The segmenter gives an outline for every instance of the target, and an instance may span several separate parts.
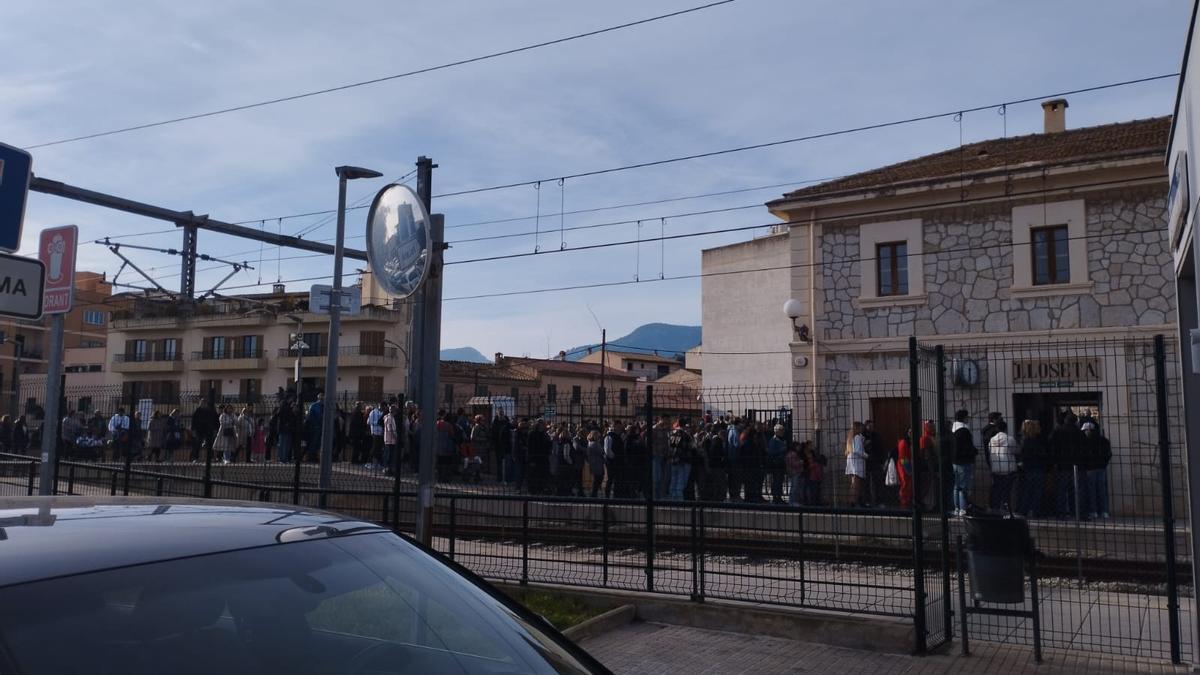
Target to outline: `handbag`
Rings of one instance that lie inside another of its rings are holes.
[[[885,486],[897,486],[899,483],[895,459],[889,459],[887,464],[885,482]]]
[[[222,429],[222,436],[228,438],[232,438],[236,437],[235,429],[231,426],[227,426]]]

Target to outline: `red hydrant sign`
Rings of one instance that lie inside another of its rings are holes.
[[[78,228],[74,225],[46,229],[41,232],[38,258],[46,268],[44,289],[43,314],[58,314],[70,312],[73,305]]]

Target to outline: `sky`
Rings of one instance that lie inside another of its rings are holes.
[[[351,182],[349,204],[365,204],[385,183],[410,173],[419,154],[434,158],[433,194],[537,180],[540,184],[434,199],[433,212],[446,214],[448,262],[537,251],[535,256],[446,266],[442,346],[538,357],[599,339],[598,323],[616,337],[648,322],[700,324],[700,279],[660,280],[700,272],[700,251],[766,233],[766,228],[657,242],[658,236],[771,224],[764,202],[801,185],[989,138],[1041,131],[1042,113],[1036,102],[934,120],[714,157],[559,181],[561,176],[970,108],[1179,71],[1191,6],[1183,0],[940,1],[739,0],[702,11],[522,53],[257,109],[33,150],[35,174],[101,192],[311,239],[330,240],[335,228],[330,217],[276,218],[336,207],[335,165],[351,164],[379,170],[386,178]],[[120,3],[64,0],[6,6],[0,37],[7,48],[0,72],[0,141],[20,147],[366,80],[572,35],[704,4],[703,0],[572,2],[541,0],[334,3],[303,0],[282,3],[133,1]],[[178,247],[182,236],[165,223],[38,194],[30,194],[21,253],[33,255],[41,228],[76,223],[85,242],[112,235],[146,247]],[[227,293],[269,291],[271,283],[332,274],[333,260],[202,231],[199,251],[251,265],[227,282]],[[1171,79],[1070,96],[1067,123],[1070,128],[1171,114],[1177,81]],[[179,285],[179,258],[126,248],[131,259],[170,289]],[[81,245],[78,268],[115,273],[121,261],[100,244]],[[637,280],[629,285],[473,299],[467,296]],[[363,248],[366,209],[347,215],[347,247]],[[203,262],[196,286],[205,291],[229,271]],[[722,195],[559,216],[565,212],[733,191]],[[576,251],[572,247],[640,239],[640,244]],[[288,289],[301,290],[326,280],[292,281]],[[571,227],[635,221],[578,231]],[[144,284],[126,270],[119,280]]]

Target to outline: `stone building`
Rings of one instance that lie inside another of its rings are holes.
[[[947,408],[967,408],[977,430],[990,410],[1003,413],[1013,426],[1030,417],[1047,423],[1068,409],[1100,419],[1130,463],[1155,450],[1152,365],[1146,348],[1153,334],[1175,335],[1175,294],[1166,224],[1167,177],[1162,161],[1171,121],[1166,117],[1066,130],[1066,100],[1044,102],[1045,132],[974,143],[791,192],[766,205],[784,223],[769,237],[704,252],[704,270],[769,268],[767,272],[708,276],[703,281],[705,390],[760,384],[744,376],[766,372],[761,382],[769,388],[788,387],[798,435],[824,435],[823,448],[836,459],[850,422],[874,418],[889,448],[906,432],[910,417],[908,338],[945,346],[948,355]],[[1150,475],[1132,468],[1113,492],[1137,493],[1133,483]],[[800,309],[794,328],[780,308],[791,298]]]

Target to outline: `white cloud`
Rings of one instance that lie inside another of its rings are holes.
[[[1027,0],[986,7],[928,0],[894,4],[744,0],[686,17],[466,66],[261,109],[34,151],[37,174],[145,201],[234,221],[334,207],[336,195],[332,166],[348,163],[374,167],[393,177],[406,173],[419,153],[438,161],[434,193],[559,175],[867,124],[1176,70],[1183,45],[1188,8],[1079,0],[1045,5]],[[249,102],[449,61],[690,6],[689,2],[585,4],[530,0],[508,2],[366,3],[135,2],[114,6],[77,0],[6,7],[6,59],[0,66],[0,140],[15,144],[38,142]],[[651,168],[542,184],[541,213],[682,195],[862,170],[957,144],[960,128],[949,119]],[[492,351],[544,354],[549,332],[552,350],[595,340],[588,301],[615,334],[649,321],[699,322],[698,282],[688,281],[447,303],[445,342]],[[657,243],[450,268],[446,296],[568,285],[655,276],[697,272],[700,249],[752,236],[747,232],[673,241],[661,258]],[[170,225],[36,195],[30,201],[26,240],[41,227],[75,221],[84,238],[172,229]],[[1069,122],[1073,126],[1169,113],[1174,85],[1167,81],[1073,98]],[[436,201],[450,224],[533,214],[537,191],[523,187]],[[566,227],[641,217],[647,239],[657,232],[657,217],[686,211],[766,201],[772,193],[752,193],[567,217]],[[1011,108],[1005,120],[989,110],[964,117],[964,140],[1019,133],[1037,130],[1041,114],[1035,103]],[[668,234],[770,222],[764,208],[667,221]],[[534,237],[455,245],[450,259],[530,251]],[[256,244],[202,233],[203,251],[259,261]],[[636,225],[564,234],[570,247],[639,236]],[[284,279],[328,273],[331,261],[307,258],[279,263]],[[532,221],[450,230],[451,238],[529,231]],[[81,264],[115,270],[117,259],[94,244],[81,250]],[[179,260],[146,251],[138,263],[175,275]],[[559,218],[543,217],[541,246],[557,249]],[[138,236],[139,244],[178,246],[178,233]],[[275,281],[275,250],[265,249],[262,279]],[[380,181],[352,185],[351,201],[374,192]],[[317,218],[283,221],[283,232],[298,232]],[[364,212],[354,211],[347,231],[361,232]],[[258,281],[255,273],[242,273],[233,284]],[[330,224],[307,237],[331,237]],[[200,281],[215,282],[224,272],[210,271]]]

